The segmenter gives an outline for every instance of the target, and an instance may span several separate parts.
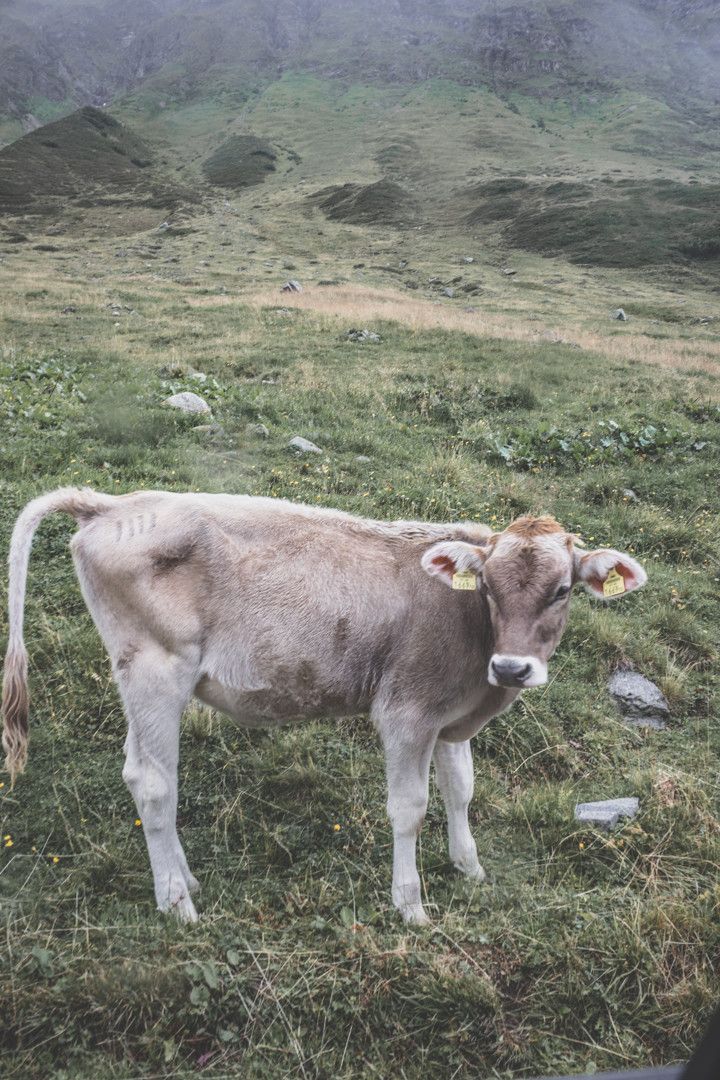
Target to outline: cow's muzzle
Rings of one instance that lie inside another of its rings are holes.
[[[527,656],[515,656],[496,654],[490,660],[488,672],[488,680],[492,685],[510,688],[527,688],[539,686],[545,684],[547,680],[547,668],[545,664],[536,658]]]

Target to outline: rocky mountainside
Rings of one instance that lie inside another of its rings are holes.
[[[83,104],[104,105],[120,95],[148,84],[163,87],[174,97],[203,96],[211,85],[268,82],[285,70],[306,71],[327,77],[374,83],[412,83],[440,76],[468,85],[483,84],[500,91],[519,90],[538,97],[569,96],[581,91],[616,92],[620,87],[651,93],[671,105],[720,104],[720,8],[714,0],[610,0],[600,5],[577,0],[370,0],[125,0],[120,4],[106,0],[0,0],[0,115],[5,115],[5,140]]]

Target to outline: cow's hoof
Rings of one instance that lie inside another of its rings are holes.
[[[199,892],[201,887],[199,882],[192,874],[188,873],[185,876],[185,880],[188,891],[190,895],[194,895]]]
[[[199,917],[195,907],[189,896],[185,896],[178,899],[171,907],[172,912],[174,913],[179,922],[186,923],[194,923],[198,922]]]
[[[431,925],[431,920],[427,915],[421,903],[404,905],[399,908],[400,913],[405,923],[409,925],[419,926],[427,926]]]
[[[476,860],[472,863],[457,862],[453,865],[469,880],[478,884],[486,880],[486,874],[482,866]]]
[[[187,893],[183,892],[175,899],[170,899],[157,906],[161,912],[174,915],[180,923],[196,923],[199,917],[195,907],[190,897]]]

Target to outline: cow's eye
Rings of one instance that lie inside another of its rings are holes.
[[[572,588],[568,585],[562,585],[557,591],[551,602],[551,603],[555,603],[565,599],[569,594]]]

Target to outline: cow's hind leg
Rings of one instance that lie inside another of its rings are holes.
[[[451,743],[438,739],[433,754],[436,781],[446,806],[450,858],[456,868],[469,878],[478,881],[484,880],[485,873],[478,860],[476,845],[469,828],[468,809],[473,794],[474,780],[470,741]]]
[[[197,921],[197,913],[189,895],[199,886],[189,869],[176,829],[177,796],[177,773],[179,753],[179,732],[181,716],[191,696],[196,678],[195,666],[154,646],[137,651],[125,668],[118,672],[118,682],[128,720],[128,734],[125,745],[126,756],[123,777],[134,798],[142,823],[150,859],[158,908],[162,911],[172,911],[183,921]]]

